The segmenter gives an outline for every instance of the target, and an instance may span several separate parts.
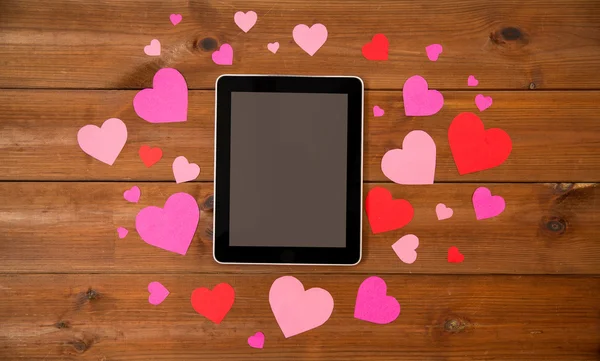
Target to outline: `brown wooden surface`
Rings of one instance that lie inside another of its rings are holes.
[[[0,360],[86,360],[101,361],[192,360],[531,361],[600,361],[600,187],[600,3],[595,0],[531,0],[526,2],[463,0],[435,1],[399,0],[234,0],[1,0],[0,5]],[[212,260],[211,211],[205,206],[213,185],[214,81],[222,73],[359,75],[366,82],[364,192],[379,185],[414,204],[416,218],[402,230],[373,235],[365,218],[363,222],[364,260],[357,267],[224,266]],[[194,195],[203,209],[198,230],[186,257],[146,245],[134,230],[134,217],[143,206],[163,204],[168,195],[182,190]],[[453,118],[464,110],[478,113],[486,126],[504,128],[513,140],[513,153],[501,167],[459,177],[447,145],[447,128]],[[280,275],[295,275],[307,286],[329,289],[336,304],[332,318],[322,327],[285,340],[268,306],[268,287]],[[188,123],[150,124],[135,116],[131,103],[137,89],[149,86],[155,71],[162,67],[174,67],[183,73],[191,90]],[[387,150],[400,147],[404,136],[415,128],[427,131],[437,143],[436,185],[406,187],[388,182],[380,170],[380,159]],[[128,125],[128,143],[112,168],[82,153],[76,142],[77,130],[85,124],[99,124],[110,117],[119,117]],[[359,282],[374,274],[386,279],[389,291],[403,306],[399,319],[388,325],[375,325],[353,319],[353,307]],[[422,118],[404,117],[401,88],[406,78],[419,73],[444,94],[445,106],[438,115]],[[214,325],[193,311],[189,301],[191,290],[221,282],[233,284],[237,295],[233,309],[221,325]],[[472,191],[483,184],[506,199],[506,211],[493,219],[476,222],[471,202]],[[298,24],[324,23],[329,31],[328,42],[311,58],[292,42],[292,28]],[[390,40],[390,61],[373,62],[363,59],[360,49],[376,33],[384,33]],[[200,165],[201,173],[196,182],[178,185],[173,182],[171,164],[179,154]],[[398,238],[412,232],[421,239],[416,263],[402,264],[390,247]],[[227,42],[234,47],[234,66],[220,68],[209,59],[214,47]],[[147,303],[147,283],[162,281],[172,293],[163,304],[155,307]],[[148,170],[136,154],[142,144],[162,147],[164,158]],[[258,24],[246,34],[236,27],[232,17],[237,10],[258,12]],[[265,349],[253,350],[246,343],[247,337],[258,330],[266,333]],[[142,50],[154,37],[161,41],[164,53],[158,58],[147,57]],[[122,192],[135,184],[143,190],[139,205],[123,201]],[[477,93],[493,96],[493,106],[480,114],[472,101]],[[437,63],[427,60],[424,47],[437,42],[445,47]],[[437,221],[434,208],[441,201],[456,212],[450,220]],[[445,255],[449,246],[458,246],[466,261],[449,265]],[[481,82],[477,88],[466,87],[466,78],[473,73]],[[183,21],[174,28],[169,21],[170,13],[182,13]],[[266,50],[266,43],[276,41],[282,45],[275,56]],[[386,109],[384,117],[372,117],[374,104]],[[116,236],[119,225],[130,229],[125,240]]]

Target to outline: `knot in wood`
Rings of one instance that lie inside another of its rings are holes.
[[[206,197],[201,206],[201,209],[205,211],[212,211],[212,210],[214,206],[214,199],[213,195],[208,195],[210,196]]]
[[[446,332],[453,333],[459,333],[464,331],[466,327],[466,323],[462,320],[458,319],[450,319],[445,321],[444,325],[444,329]]]
[[[534,90],[536,88],[536,84],[534,82],[530,82],[529,87],[530,90]]]
[[[520,29],[516,27],[504,27],[494,32],[490,33],[489,37],[492,42],[500,47],[505,48],[511,50],[515,50],[521,48],[529,43],[529,36]]]
[[[501,34],[504,39],[508,41],[515,41],[521,38],[522,38],[522,34],[520,30],[518,28],[514,27],[506,27],[501,30]]]
[[[55,324],[54,326],[59,329],[65,329],[70,327],[70,325],[68,321],[60,321],[56,323]]]
[[[90,287],[86,293],[86,297],[90,300],[94,300],[99,298],[99,293],[91,288]]]
[[[75,350],[79,353],[83,353],[87,350],[89,346],[82,340],[78,340],[71,343],[71,344]]]
[[[202,50],[209,51],[215,50],[217,47],[217,43],[216,39],[208,37],[203,39],[202,39],[197,42],[197,47]]]
[[[567,222],[563,219],[559,217],[555,216],[551,216],[549,217],[544,217],[542,220],[542,225],[546,228],[544,229],[552,234],[561,235],[565,233],[567,229]]]

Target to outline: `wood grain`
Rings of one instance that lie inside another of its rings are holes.
[[[409,200],[416,211],[411,224],[399,230],[373,235],[365,215],[363,225],[363,261],[356,267],[324,267],[282,266],[277,269],[300,273],[453,273],[476,274],[484,273],[529,274],[600,274],[600,245],[597,241],[600,187],[581,184],[487,184],[494,194],[504,196],[507,206],[501,216],[476,222],[471,200],[476,184],[433,184],[424,192],[422,186],[400,186],[392,184],[367,184],[364,192],[375,186],[382,186],[390,190],[395,197]],[[3,200],[0,204],[0,272],[10,273],[21,272],[104,272],[127,273],[137,272],[186,273],[242,273],[272,272],[274,267],[219,265],[212,259],[212,211],[202,212],[196,235],[186,257],[145,244],[135,230],[135,215],[146,205],[162,206],[170,194],[183,191],[193,195],[201,205],[213,192],[211,183],[182,184],[152,183],[139,183],[142,194],[139,204],[128,203],[121,196],[133,183],[45,183],[0,183]],[[420,239],[417,262],[411,265],[402,263],[390,247],[405,234],[416,234]],[[438,222],[434,207],[439,201],[454,209],[454,217]],[[447,249],[456,245],[466,257],[462,264],[447,263]],[[119,239],[115,231],[120,225],[130,230],[126,239]]]
[[[345,0],[312,1],[298,0],[276,1],[242,0],[229,1],[209,0],[110,0],[100,1],[44,0],[3,0],[0,5],[0,88],[43,88],[130,89],[149,85],[155,71],[161,67],[175,67],[185,75],[192,89],[212,89],[217,76],[223,73],[336,74],[361,76],[369,89],[400,89],[407,78],[420,73],[437,89],[467,89],[466,79],[471,74],[476,75],[484,89],[597,89],[600,79],[600,5],[594,0],[529,0],[518,5],[505,1],[456,0],[423,2],[408,0],[349,1]],[[330,32],[326,44],[312,57],[302,51],[292,40],[293,26],[300,24],[324,23]],[[384,62],[367,61],[360,50],[377,33],[384,33],[390,41],[389,61]],[[237,10],[255,10],[258,14],[258,23],[246,35],[232,21]],[[234,50],[234,64],[229,67],[216,66],[211,60],[211,53],[223,43],[230,43]],[[154,38],[160,39],[163,47],[162,55],[156,58],[144,55],[143,48]],[[433,43],[442,43],[444,50],[438,62],[428,61],[424,47]],[[182,13],[183,21],[175,27],[169,21],[170,13]],[[266,50],[267,43],[275,41],[282,45],[275,55]]]
[[[404,136],[413,130],[420,129],[427,131],[437,143],[436,182],[473,182],[480,181],[503,182],[600,182],[600,92],[485,92],[495,99],[492,107],[481,113],[475,108],[473,92],[445,92],[445,106],[441,112],[431,117],[405,117],[401,92],[371,91],[366,93],[364,175],[365,181],[388,181],[381,171],[380,160],[389,149],[401,148]],[[0,180],[140,180],[173,181],[172,161],[181,154],[201,167],[200,180],[213,181],[214,117],[214,91],[192,91],[190,95],[189,120],[184,123],[151,124],[139,118],[131,107],[135,91],[38,91],[4,90],[0,92],[0,120]],[[447,129],[453,118],[461,112],[473,111],[479,115],[487,128],[498,127],[506,130],[513,140],[513,150],[507,161],[500,167],[463,176],[458,174],[448,146]],[[118,117],[128,125],[128,142],[115,164],[111,167],[92,158],[81,151],[76,140],[77,131],[86,124],[100,125],[110,117]],[[148,170],[138,156],[139,147],[144,144],[162,147],[164,156],[161,161]],[[371,110],[377,104],[387,112],[383,117],[374,118]]]

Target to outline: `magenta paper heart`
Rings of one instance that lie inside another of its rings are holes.
[[[79,146],[85,153],[102,162],[109,165],[113,165],[125,145],[127,138],[127,129],[125,124],[118,118],[110,118],[103,123],[101,127],[93,125],[87,125],[83,127],[78,131],[77,138]]]
[[[381,168],[384,175],[394,182],[400,184],[410,185],[419,184],[433,184],[434,180],[436,164],[436,146],[434,141],[426,132],[419,130],[415,130],[406,135],[403,141],[402,149],[393,149],[389,151],[382,157]]]
[[[475,98],[475,103],[477,107],[480,111],[484,111],[485,110],[491,106],[493,102],[492,97],[488,96],[486,97],[481,94],[477,94]]]
[[[138,186],[134,186],[128,190],[125,191],[123,195],[125,200],[129,202],[136,203],[139,201],[141,195],[141,191],[139,187]]]
[[[435,114],[440,111],[444,103],[443,95],[438,90],[429,90],[427,81],[422,76],[415,75],[406,80],[403,86],[403,96],[405,112],[406,116],[429,116]]]
[[[384,111],[383,109],[376,105],[376,106],[373,107],[373,111],[374,117],[378,117],[383,116],[385,112]]]
[[[265,337],[263,333],[261,332],[256,332],[255,334],[249,337],[248,338],[248,344],[253,348],[262,349],[264,346]]]
[[[167,297],[170,293],[166,287],[159,282],[151,282],[148,286],[148,291],[150,294],[148,300],[150,304],[154,305],[158,305],[162,303]]]
[[[495,217],[503,212],[505,208],[505,200],[500,196],[492,196],[491,192],[488,188],[484,187],[478,187],[475,191],[472,197],[472,201],[476,216],[476,220],[480,220]]]
[[[178,24],[182,21],[182,15],[180,14],[171,14],[170,16],[170,20],[174,26]]]
[[[171,195],[165,203],[164,208],[150,206],[143,209],[137,214],[135,222],[137,231],[142,239],[148,244],[173,252],[184,255],[186,254],[197,228],[200,212],[198,205],[194,197],[189,194],[181,192]]]
[[[187,121],[188,103],[188,90],[186,82],[183,76],[176,69],[168,68],[163,68],[156,73],[153,80],[153,88],[146,88],[137,93],[133,100],[133,106],[137,115],[143,119],[151,123],[158,123],[181,122]]]
[[[479,81],[472,75],[471,74],[468,78],[467,85],[470,86],[477,86],[479,83]]]
[[[228,44],[222,44],[220,48],[216,51],[212,53],[212,59],[215,64],[220,65],[232,65],[233,61],[233,51],[232,47]]]
[[[118,237],[121,239],[125,238],[127,236],[128,232],[128,230],[126,228],[122,227],[118,227],[117,229]]]
[[[386,295],[387,290],[387,286],[384,280],[377,276],[373,276],[364,280],[360,286],[358,292],[355,307],[354,317],[358,319],[378,324],[387,324],[393,322],[400,315],[400,305],[394,297]]]
[[[429,60],[433,61],[437,61],[439,57],[440,54],[442,53],[443,49],[442,45],[438,44],[432,44],[426,47],[426,53]]]

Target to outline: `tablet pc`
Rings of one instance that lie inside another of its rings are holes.
[[[362,188],[364,84],[359,77],[324,76],[235,75],[222,75],[216,80],[215,131],[214,235],[213,256],[220,263],[335,265],[355,265],[360,261],[362,253]]]

